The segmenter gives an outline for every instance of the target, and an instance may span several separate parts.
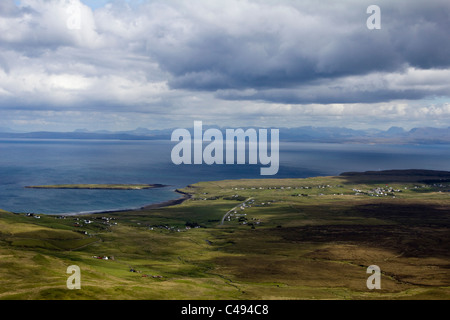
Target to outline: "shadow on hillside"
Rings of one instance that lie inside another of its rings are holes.
[[[346,179],[348,183],[358,184],[371,183],[383,183],[406,182],[431,183],[435,183],[450,182],[450,172],[448,171],[422,170],[418,169],[412,169],[408,170],[391,170],[377,171],[355,172],[345,172],[340,174],[340,177]]]

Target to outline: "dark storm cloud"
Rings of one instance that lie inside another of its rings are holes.
[[[450,67],[450,2],[438,1],[378,1],[381,11],[382,30],[368,30],[366,26],[366,8],[373,2],[363,1],[326,1],[332,8],[317,5],[314,11],[315,2],[300,2],[290,6],[291,2],[256,2],[253,6],[236,8],[241,18],[217,15],[215,20],[205,20],[195,17],[184,11],[178,13],[189,22],[189,32],[180,31],[177,41],[170,46],[149,45],[148,53],[174,77],[168,83],[173,88],[213,91],[224,89],[244,89],[253,88],[261,92],[253,97],[269,101],[314,102],[330,101],[335,97],[339,101],[358,101],[358,93],[347,94],[344,89],[340,95],[302,99],[291,93],[292,99],[270,96],[270,90],[277,88],[293,88],[323,79],[339,81],[341,77],[369,74],[373,72],[403,72],[409,67],[422,69],[445,68]],[[383,91],[375,90],[369,94],[361,92],[361,102],[397,99],[417,99],[426,96],[428,92],[417,92],[413,90],[394,91],[386,87]],[[173,36],[175,28],[160,35],[164,45],[164,36]],[[148,42],[156,44],[158,40],[151,38]],[[236,33],[235,28],[240,28],[243,32]],[[234,98],[223,94],[218,97]],[[231,6],[236,3],[232,2],[223,6]]]
[[[230,93],[217,93],[217,98],[228,100],[253,100],[268,101],[276,103],[291,104],[310,104],[314,103],[321,104],[333,104],[338,103],[342,104],[359,103],[375,103],[408,98],[409,99],[421,99],[429,96],[429,91],[407,90],[383,90],[363,91],[351,92],[342,89],[309,91],[305,90],[272,89],[268,90],[262,90],[250,95],[242,95]]]

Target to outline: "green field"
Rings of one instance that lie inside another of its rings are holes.
[[[351,174],[343,176],[300,179],[266,179],[201,182],[180,190],[193,196],[179,205],[155,209],[77,216],[30,215],[0,211],[0,299],[450,299],[450,173],[419,171],[396,171],[373,174]],[[81,290],[68,290],[66,268],[75,264],[81,269]],[[378,265],[381,270],[381,289],[369,290],[366,285],[368,265]]]

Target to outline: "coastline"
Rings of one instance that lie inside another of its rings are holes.
[[[183,195],[182,196],[181,198],[175,199],[162,202],[148,205],[144,206],[136,210],[149,210],[154,209],[171,206],[180,204],[189,199],[193,196],[192,195],[188,193],[180,191],[181,190],[176,189],[175,192]]]
[[[188,193],[183,192],[177,189],[173,191],[183,195],[176,199],[169,200],[157,203],[147,205],[137,208],[122,209],[112,210],[104,210],[88,212],[65,213],[59,214],[50,214],[48,215],[61,216],[78,216],[98,214],[116,213],[123,212],[137,211],[150,210],[166,207],[177,205],[182,203],[192,197],[192,195]]]

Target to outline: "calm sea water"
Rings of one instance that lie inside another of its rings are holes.
[[[450,148],[445,145],[374,145],[352,144],[286,143],[280,143],[280,168],[277,176],[259,176],[260,165],[174,165],[171,161],[170,154],[174,143],[169,141],[54,140],[0,140],[0,208],[8,211],[50,214],[86,212],[135,208],[180,197],[173,191],[177,188],[201,181],[248,178],[300,178],[324,175],[336,175],[346,171],[357,171],[395,169],[417,169],[450,170]],[[170,186],[164,188],[141,190],[72,190],[28,189],[24,186],[50,184],[74,184],[76,183],[158,183]]]

